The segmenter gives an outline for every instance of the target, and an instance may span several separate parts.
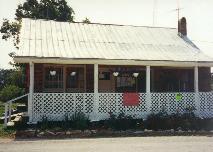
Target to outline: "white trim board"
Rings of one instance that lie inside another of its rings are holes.
[[[191,61],[187,62],[179,61],[150,61],[132,60],[112,60],[94,59],[77,59],[59,58],[46,58],[24,57],[14,57],[14,61],[17,63],[29,63],[31,62],[36,63],[40,63],[59,64],[90,64],[109,65],[139,65],[148,66],[146,65],[153,66],[159,66],[178,67],[193,67],[197,66],[202,67],[213,67],[213,62],[199,62]]]

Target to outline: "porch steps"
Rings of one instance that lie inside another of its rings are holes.
[[[14,114],[12,118],[11,116],[11,121],[7,123],[7,127],[14,127],[14,126],[22,121],[24,117],[27,117],[27,113],[23,112],[22,113]]]

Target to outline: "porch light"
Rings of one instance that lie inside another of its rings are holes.
[[[139,73],[133,73],[133,75],[136,79],[138,77]]]
[[[72,72],[71,71],[70,76],[75,76],[76,74],[76,72]]]
[[[56,71],[50,71],[50,75],[53,76],[57,75],[56,74]]]
[[[117,77],[119,74],[119,72],[113,72],[113,76]]]

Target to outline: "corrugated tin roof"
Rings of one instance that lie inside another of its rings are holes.
[[[52,57],[76,59],[114,59],[141,60],[164,61],[213,61],[213,59],[204,54],[187,38],[181,38],[178,34],[177,29],[173,28],[151,27],[135,26],[121,25],[99,24],[70,23],[66,22],[61,22],[41,20],[23,19],[20,40],[20,46],[18,51],[16,54],[17,57]]]

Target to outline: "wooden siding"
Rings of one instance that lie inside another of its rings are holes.
[[[199,73],[198,71],[199,77],[198,77],[199,79],[199,90],[200,92],[204,92],[211,91],[211,68],[205,67],[201,67],[203,68],[199,68]]]
[[[89,93],[94,91],[94,65],[86,65],[86,92],[88,92]]]
[[[43,92],[43,64],[35,64],[34,67],[34,77],[35,75],[34,82],[34,92]]]

